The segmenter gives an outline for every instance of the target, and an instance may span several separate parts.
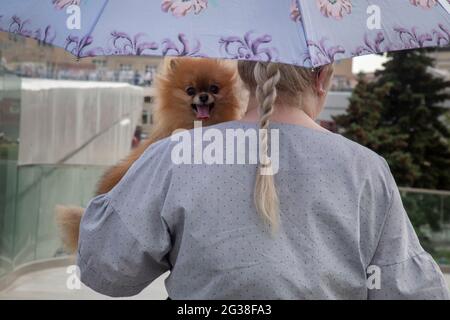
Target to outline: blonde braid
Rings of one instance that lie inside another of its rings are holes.
[[[257,173],[255,185],[254,198],[255,205],[258,212],[271,229],[273,234],[278,228],[279,224],[279,201],[276,189],[271,160],[268,157],[268,149],[270,137],[269,130],[269,121],[274,109],[274,105],[277,95],[277,91],[276,87],[280,79],[280,73],[278,65],[273,63],[264,63],[258,62],[255,67],[254,72],[254,76],[257,84],[256,95],[260,108],[260,138],[259,142],[260,158],[261,162]]]

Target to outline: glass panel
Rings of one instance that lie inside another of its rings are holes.
[[[104,170],[104,167],[66,166],[57,167],[51,166],[42,167],[44,173],[41,180],[40,186],[41,190],[40,195],[40,210],[37,234],[37,238],[36,259],[42,259],[54,257],[62,254],[62,248],[54,218],[54,210],[56,205],[72,205],[85,207],[88,201],[93,197],[95,186],[97,182]]]
[[[20,117],[20,96],[21,82],[19,78],[13,75],[8,73],[0,66],[0,277],[13,269],[14,236],[15,202],[18,150],[18,144]]]
[[[16,212],[14,236],[14,264],[18,265],[35,260],[36,234],[40,204],[40,187],[39,185],[42,173],[40,168],[30,167],[19,167],[18,174],[16,201]]]
[[[16,201],[10,201],[16,208],[10,215],[9,227],[1,234],[9,241],[3,241],[9,245],[9,250],[4,250],[5,259],[4,273],[12,268],[31,261],[55,257],[63,253],[62,247],[54,217],[55,206],[59,204],[80,206],[85,207],[93,196],[96,183],[106,168],[99,166],[53,165],[23,166],[18,168],[14,165],[11,171],[18,172],[17,194],[13,193],[11,198]],[[11,247],[14,242],[14,255]],[[11,264],[14,259],[14,265]]]
[[[415,191],[409,190],[402,193],[403,203],[412,223],[413,224],[420,239],[422,245],[435,259],[439,264],[444,265],[450,264],[450,193],[430,190],[425,193],[420,190]]]

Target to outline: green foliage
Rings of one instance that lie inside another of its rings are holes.
[[[443,101],[450,99],[450,95],[446,89],[450,87],[450,82],[433,76],[426,70],[433,65],[433,59],[428,56],[426,51],[420,50],[397,52],[389,55],[390,60],[384,64],[385,69],[377,72],[375,81],[370,83],[365,80],[363,75],[359,75],[358,83],[350,100],[350,104],[346,114],[335,118],[336,123],[344,135],[353,140],[368,147],[386,158],[399,185],[421,188],[450,190],[450,130],[445,120],[448,110],[442,107]]]
[[[351,97],[347,113],[335,118],[339,131],[345,136],[375,151],[387,160],[398,185],[420,188],[450,190],[450,132],[447,120],[448,110],[441,106],[450,96],[449,92],[450,82],[433,76],[426,70],[433,65],[433,60],[423,49],[389,54],[389,60],[384,64],[384,70],[377,71],[375,81],[367,82],[363,74],[358,75],[358,83]],[[420,237],[420,226],[428,225],[434,230],[439,229],[439,212],[433,209],[438,207],[433,198],[406,197],[403,201],[411,220]]]
[[[446,249],[436,249],[438,250],[433,250],[435,251],[431,253],[433,257],[439,264],[446,265],[450,265],[450,250]]]
[[[0,160],[13,160],[17,159],[18,155],[18,144],[14,143],[1,143],[1,140],[0,143]]]

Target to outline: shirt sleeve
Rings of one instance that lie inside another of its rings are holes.
[[[133,165],[122,179],[109,193],[97,196],[90,201],[80,224],[80,233],[77,260],[81,281],[90,288],[98,292],[109,296],[118,297],[136,295],[162,274],[170,269],[168,255],[171,249],[171,236],[167,225],[161,215],[164,208],[168,186],[170,182],[170,170],[164,158],[165,148],[160,145],[155,147],[151,147]]]
[[[413,227],[403,206],[400,194],[393,177],[388,168],[388,179],[391,191],[391,198],[389,207],[380,235],[378,245],[370,265],[378,268],[381,281],[378,288],[371,288],[368,295],[369,299],[408,299],[419,300],[450,299],[449,289],[447,284],[439,267],[434,260],[421,246]]]

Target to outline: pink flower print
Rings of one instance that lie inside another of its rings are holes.
[[[175,17],[181,17],[185,16],[192,11],[196,14],[199,14],[203,10],[207,8],[208,4],[208,0],[163,0],[161,6],[162,11],[167,12],[171,12]]]
[[[173,1],[169,0],[163,0],[162,5],[161,3],[161,7],[162,11],[167,12],[169,11],[172,5]]]
[[[298,6],[297,0],[292,0],[291,5],[291,10],[290,17],[292,21],[296,22],[300,22],[301,20],[301,15],[300,10]]]
[[[316,0],[316,2],[322,14],[326,17],[331,17],[335,19],[339,20],[343,18],[345,14],[351,14],[352,6],[351,0]]]
[[[52,0],[52,2],[57,10],[61,10],[71,5],[75,5],[79,6],[81,1],[82,0]]]
[[[435,6],[437,2],[436,0],[410,0],[410,2],[412,5],[420,7],[424,9],[429,9]]]

